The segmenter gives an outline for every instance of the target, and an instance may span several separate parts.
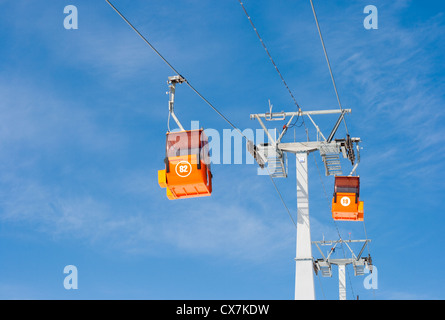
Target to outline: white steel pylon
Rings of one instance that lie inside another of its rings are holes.
[[[250,119],[257,119],[269,138],[270,142],[256,146],[252,144],[249,149],[253,156],[258,162],[261,167],[268,165],[268,155],[275,151],[275,154],[282,157],[285,152],[296,154],[297,205],[297,224],[295,268],[295,300],[315,300],[315,295],[313,270],[313,263],[310,220],[309,210],[308,167],[307,160],[308,154],[318,150],[324,159],[323,155],[328,154],[343,154],[344,158],[348,158],[353,162],[350,155],[355,155],[352,145],[355,141],[359,152],[358,144],[359,138],[350,139],[345,144],[345,139],[335,140],[333,138],[336,131],[345,114],[351,112],[351,109],[333,110],[329,110],[268,113],[250,115]],[[295,116],[299,117],[306,116],[310,119],[317,131],[317,141],[294,142],[288,143],[281,143],[281,139],[292,122]],[[341,114],[327,140],[310,115],[316,115],[337,114]],[[262,118],[269,121],[274,120],[283,120],[290,115],[290,119],[284,127],[282,132],[276,142],[271,136],[261,119]],[[329,168],[329,163],[325,162],[326,172],[327,175],[338,174],[338,170],[334,171]],[[287,172],[287,168],[282,168],[280,172]],[[271,177],[275,172],[270,172]],[[282,175],[283,178],[288,175]]]
[[[307,152],[298,152],[296,156],[297,188],[297,232],[296,241],[295,292],[295,300],[314,300],[315,298],[313,271],[313,264],[311,244],[311,234],[309,214],[309,203]]]

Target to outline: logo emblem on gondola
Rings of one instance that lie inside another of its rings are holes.
[[[342,197],[340,201],[341,205],[346,207],[350,205],[350,198],[345,196],[343,197]]]
[[[183,160],[183,161],[178,162],[175,168],[176,174],[181,177],[186,177],[191,174],[192,168],[191,164],[187,161]]]

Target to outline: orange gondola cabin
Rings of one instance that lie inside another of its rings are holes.
[[[165,169],[158,171],[158,182],[161,188],[166,188],[167,197],[171,200],[206,196],[210,196],[212,191],[212,174],[210,168],[210,162],[208,140],[202,128],[197,130],[175,132],[168,132],[166,139],[166,146]]]
[[[359,201],[360,186],[360,182],[359,177],[347,176],[336,176],[335,181],[334,194],[332,202],[332,216],[334,220],[345,221],[363,221],[364,215],[363,205],[363,201]]]

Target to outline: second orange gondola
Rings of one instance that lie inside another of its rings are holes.
[[[347,176],[336,176],[335,178],[334,195],[332,201],[332,216],[334,220],[341,221],[363,221],[364,217],[364,202],[359,200],[360,192],[360,182],[359,177]]]

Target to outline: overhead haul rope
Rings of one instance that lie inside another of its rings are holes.
[[[233,128],[237,131],[248,141],[250,140],[243,134],[241,130],[237,127],[226,117],[196,89],[192,86],[190,82],[178,72],[158,50],[138,31],[128,20],[109,0],[105,0],[116,13],[118,13],[121,18],[135,31],[165,63],[178,75],[179,75],[183,78],[185,83],[209,106],[222,118]]]
[[[291,97],[298,109],[298,112],[301,112],[301,108],[285,80],[283,76],[279,70],[268,49],[259,33],[252,20],[250,16],[244,6],[242,1],[238,0],[253,29],[257,36],[260,42],[274,67]],[[298,114],[297,118],[293,124],[288,127],[292,127],[295,126],[298,120],[299,116]],[[304,124],[304,119],[302,116],[302,120]]]
[[[162,56],[160,52],[135,28],[128,20],[109,0],[105,0],[115,12],[119,14],[119,15],[150,47],[177,75],[181,74],[170,64],[166,58]],[[248,141],[250,140],[243,134],[241,130],[237,127],[226,117],[206,99],[203,95],[194,88],[187,79],[181,76],[186,84],[208,105],[220,116],[232,127],[236,130]],[[296,228],[296,224],[287,206],[269,171],[269,176],[283,204],[286,209],[288,214],[294,225]],[[294,100],[298,107],[299,107],[295,99]]]
[[[324,53],[327,63],[331,78],[336,96],[339,106],[339,107],[341,111],[343,110],[341,102],[339,96],[336,84],[332,70],[330,63],[330,61],[328,55],[323,38],[319,24],[316,12],[312,0],[310,0],[311,5],[314,17],[318,31],[323,49]],[[346,121],[343,116],[344,126],[345,124],[346,133],[348,133],[348,129],[347,126]]]
[[[239,2],[251,25],[256,34],[259,39],[269,58],[279,75],[282,81],[287,89],[295,104],[299,109],[300,111],[300,107],[298,103],[292,93],[285,80],[274,61],[268,50],[257,29],[253,23],[253,22],[246,10],[241,0],[239,0]]]
[[[322,178],[321,172],[317,163],[315,156],[315,154],[312,155],[314,155],[313,159],[319,176],[323,191],[325,198],[329,208],[330,212],[332,208],[332,204],[331,204],[327,194],[324,182]],[[348,268],[346,268],[346,271],[351,289],[352,295],[355,296],[353,287],[350,274]],[[336,221],[334,220],[333,222],[336,229],[339,240],[342,240],[343,238],[341,234]],[[343,257],[346,258],[346,253],[343,245],[341,245],[341,248],[343,253]],[[307,136],[309,142],[309,137],[307,134]],[[321,281],[320,284],[321,286]]]
[[[324,53],[326,59],[330,74],[334,89],[339,106],[340,110],[343,110],[341,102],[339,96],[335,80],[333,74],[328,55],[324,42],[320,26],[318,20],[314,5],[312,0],[310,0],[310,2],[317,28],[320,38]],[[370,251],[368,238],[365,223],[363,220],[363,226],[367,243],[367,247],[368,255],[371,256],[371,252]],[[343,116],[343,120],[345,127],[347,135],[348,133],[348,129],[345,118]],[[336,228],[339,235],[341,238],[336,222],[335,224]],[[373,291],[373,295],[375,295],[374,290]],[[349,279],[349,280],[351,284],[351,280]],[[349,274],[348,272],[348,276],[349,278]]]
[[[271,181],[275,188],[280,198],[283,205],[287,211],[288,214],[292,222],[296,229],[297,227],[297,226],[288,207],[285,202],[280,191],[279,190],[267,166],[266,168]]]
[[[279,70],[269,51],[253,22],[250,16],[244,6],[241,0],[238,0],[251,25],[267,54],[269,58],[280,77],[283,83],[297,107],[299,112],[301,112],[301,108],[295,98],[292,92],[286,82],[283,76]],[[340,110],[343,110],[336,85],[329,59],[324,42],[318,20],[312,0],[311,1],[311,5],[320,38],[332,81],[339,106]],[[273,178],[269,171],[269,176],[279,196],[291,219],[296,228],[295,222]],[[330,206],[329,200],[326,191],[321,175],[318,165],[314,155],[314,161],[316,165],[320,178],[325,196],[329,206]],[[347,270],[348,278],[353,296],[355,296],[350,275],[348,268]],[[340,231],[336,222],[334,220],[335,227],[340,240],[343,239],[341,235]],[[304,124],[308,141],[310,141],[307,128],[304,121],[304,119],[302,116],[302,124],[298,125],[300,126]],[[344,125],[347,133],[348,131],[346,120],[343,118]],[[290,128],[296,125],[298,118],[293,124],[288,127]],[[363,223],[365,230],[366,240],[368,240],[365,226],[363,221]],[[368,252],[370,255],[369,243],[367,245]],[[346,255],[344,248],[342,247],[343,255]]]
[[[238,0],[244,12],[252,27],[260,42],[271,62],[278,74],[288,92],[297,108],[299,113],[302,111],[301,108],[284,78],[282,74],[278,68],[267,47],[254,24],[250,16],[244,6],[242,0]],[[280,191],[279,190],[270,172],[266,166],[268,174],[273,185],[278,195],[290,218],[296,229],[297,226],[288,207],[285,202]],[[294,127],[298,121],[300,114],[298,114],[297,119],[291,124],[290,124],[288,128]],[[304,125],[306,127],[304,120],[304,117],[301,117],[303,123],[298,126]]]

